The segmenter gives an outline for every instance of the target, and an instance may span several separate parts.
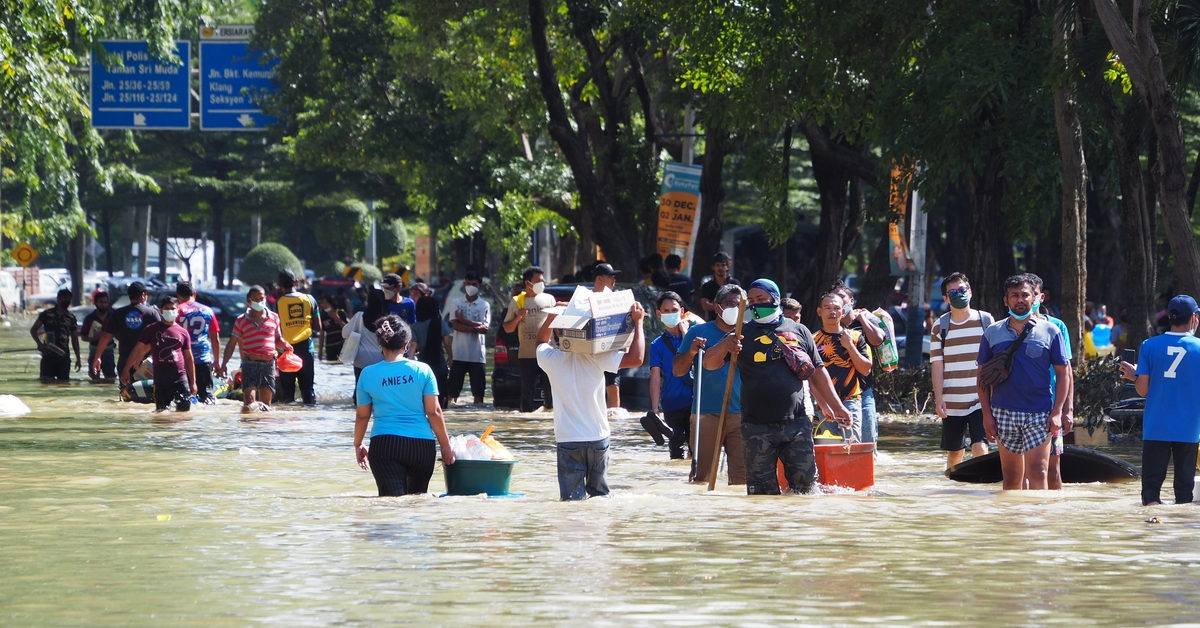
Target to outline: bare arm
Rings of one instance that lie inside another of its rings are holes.
[[[644,312],[639,304],[635,302],[633,306],[632,311],[634,326],[634,338],[631,346],[625,354],[620,364],[620,368],[635,368],[639,366],[643,363],[645,356],[645,340],[642,320],[644,316]]]
[[[132,351],[126,363],[126,368],[124,372],[120,373],[120,380],[124,383],[128,383],[131,378],[129,371],[137,368],[141,363],[145,356],[150,350],[149,344],[139,341]]]
[[[209,341],[212,348],[212,356],[220,356],[221,350],[219,332],[210,329],[209,337]]]
[[[38,318],[30,329],[29,331],[31,336],[34,340],[38,351],[43,351],[44,347],[39,334],[43,325],[42,319]]]
[[[723,339],[716,344],[711,349],[706,350],[703,362],[703,367],[708,370],[718,370],[724,366],[726,362],[726,357],[732,354],[740,353],[741,345],[741,337],[737,337],[731,332]]]
[[[240,345],[240,338],[236,336],[232,336],[230,342],[226,345],[221,365],[221,370],[224,372],[228,363],[232,356],[234,349]]]
[[[811,390],[826,417],[832,416],[844,427],[852,425],[852,418],[848,410],[842,402],[834,387],[828,372],[823,366],[815,370],[809,381]]]
[[[860,352],[848,331],[844,331],[841,336],[841,343],[847,350],[849,357],[857,372],[863,375],[869,374],[871,370],[871,361],[864,355]]]
[[[183,350],[185,362],[185,367],[187,374],[190,391],[194,396],[197,392],[195,368],[192,351],[191,351],[190,347]]]
[[[455,457],[451,447],[443,413],[436,395],[424,395],[424,404],[426,415],[438,441],[441,449],[444,465],[451,465],[455,463]]]
[[[518,308],[512,317],[504,322],[502,326],[506,333],[512,333],[516,331],[520,322],[527,316],[528,312],[525,308]],[[512,313],[515,303],[510,306],[509,312]]]
[[[651,372],[649,385],[649,389],[651,412],[658,412],[662,384],[663,382],[662,369],[659,367],[651,367]]]
[[[882,344],[886,338],[886,336],[876,317],[868,311],[864,309],[857,312],[857,317],[862,326],[862,330],[869,345],[874,346],[878,346]]]
[[[691,369],[698,351],[705,347],[706,341],[705,337],[697,336],[693,340],[687,351],[676,355],[673,359],[672,364],[672,372],[675,377],[684,377]]]
[[[98,342],[96,354],[93,360],[92,369],[98,371],[100,368],[100,363],[101,359],[113,337],[113,335],[103,330]]]
[[[1138,375],[1135,382],[1135,389],[1140,396],[1144,397],[1148,394],[1148,390],[1150,378],[1148,375]]]
[[[452,362],[453,360],[453,338],[450,336],[444,336],[443,340],[445,356],[447,363]]]
[[[80,346],[79,341],[79,335],[77,331],[73,331],[72,336],[72,343],[74,350],[76,358],[76,368],[79,369],[81,362]]]
[[[1053,365],[1057,378],[1055,386],[1055,402],[1047,422],[1047,428],[1051,433],[1061,429],[1062,425],[1061,419],[1062,415],[1062,410],[1068,399],[1066,399],[1070,386],[1070,376],[1067,365]]]
[[[372,414],[372,404],[356,405],[354,437],[354,446],[358,465],[365,470],[369,470],[368,453],[368,448],[363,443],[368,423]]]
[[[944,360],[931,361],[931,371],[933,391],[935,396],[936,411],[940,418],[946,418],[946,412],[943,399],[944,381]]]

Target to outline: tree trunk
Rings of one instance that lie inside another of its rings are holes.
[[[227,253],[225,243],[223,223],[223,206],[219,200],[212,204],[212,231],[214,239],[214,255],[213,270],[215,277],[217,289],[226,289],[225,278]]]
[[[105,251],[105,266],[109,277],[113,277],[113,263],[114,263],[111,231],[112,221],[110,210],[101,210],[101,227],[103,232]]]
[[[1062,260],[1061,317],[1069,330],[1070,347],[1083,348],[1083,325],[1087,280],[1087,232],[1086,228],[1088,175],[1074,85],[1065,80],[1053,93],[1053,103],[1062,169]],[[1055,28],[1055,48],[1066,45],[1067,33],[1061,28]]]
[[[170,214],[161,211],[158,218],[159,224],[159,236],[158,240],[159,256],[159,265],[158,280],[167,284],[167,275],[169,260],[169,246]]]
[[[700,224],[695,242],[691,275],[694,285],[692,309],[703,314],[700,304],[700,289],[703,277],[711,271],[712,258],[720,250],[723,233],[723,206],[725,195],[723,184],[723,171],[724,159],[734,148],[727,131],[715,125],[705,125],[705,153],[701,156],[702,176],[700,186],[701,199]]]
[[[891,250],[890,239],[885,227],[884,232],[878,243],[871,252],[867,269],[862,278],[856,299],[859,306],[868,309],[882,308],[886,310],[890,305],[896,282],[896,278],[890,275],[889,259]]]
[[[819,318],[815,307],[821,294],[825,293],[836,281],[844,260],[842,246],[844,233],[847,221],[848,189],[852,175],[828,157],[828,153],[816,148],[816,142],[810,141],[810,152],[813,174],[817,184],[821,208],[817,249],[812,264],[802,280],[798,289],[798,299],[801,303],[810,305],[803,311],[802,321],[811,328],[818,328]],[[824,132],[812,124],[805,127],[805,136]]]
[[[137,226],[139,249],[137,274],[139,277],[146,278],[148,265],[148,254],[150,237],[152,214],[152,206],[146,205],[143,209],[139,208],[137,219]]]
[[[793,135],[793,127],[790,123],[784,126],[781,180],[782,184],[782,193],[780,201],[780,214],[787,214],[790,210],[789,199],[790,169]],[[776,281],[783,295],[790,294],[791,288],[788,279],[788,249],[792,238],[788,238],[779,244],[776,251]]]
[[[1000,207],[1003,193],[1003,180],[999,175],[1002,168],[1003,158],[994,155],[983,171],[966,177],[966,189],[971,208],[972,220],[966,250],[970,251],[967,261],[966,272],[972,287],[974,306],[994,314],[997,319],[1005,317],[1008,309],[1003,302],[1003,282],[1005,278],[1000,276],[1000,250],[1002,240]],[[1008,256],[1011,263],[1011,252]]]
[[[68,243],[68,268],[71,280],[72,306],[77,306],[85,303],[83,299],[86,250],[87,234],[83,228],[79,228],[74,236]]]
[[[132,247],[137,229],[136,224],[136,220],[137,208],[133,206],[127,206],[122,209],[121,222],[121,242],[122,264],[121,269],[126,277],[134,274],[134,266],[132,252]]]
[[[1128,332],[1127,346],[1136,348],[1153,333],[1156,274],[1154,265],[1155,253],[1155,231],[1151,190],[1141,168],[1141,139],[1128,133],[1128,116],[1119,113],[1108,85],[1099,85],[1099,104],[1116,157],[1118,178],[1121,194],[1121,211],[1124,233],[1127,262],[1125,273],[1125,304],[1128,320],[1124,325]]]
[[[549,45],[547,31],[548,27],[543,0],[529,0],[530,32],[540,89],[547,108],[549,133],[562,152],[570,168],[579,196],[580,209],[591,218],[593,224],[612,227],[593,230],[592,236],[602,249],[607,260],[618,268],[633,269],[638,268],[637,241],[627,239],[626,234],[631,227],[636,234],[636,225],[623,224],[607,196],[595,169],[592,152],[588,146],[584,128],[576,130],[566,109]],[[619,120],[606,117],[606,126],[615,129]]]
[[[1134,29],[1131,33],[1115,0],[1092,0],[1098,15],[1103,23],[1109,41],[1125,66],[1135,90],[1146,106],[1159,144],[1159,157],[1154,173],[1167,236],[1174,257],[1176,289],[1183,294],[1200,294],[1200,250],[1192,230],[1186,192],[1187,164],[1177,98],[1165,74],[1160,53],[1151,28],[1151,13],[1155,4],[1147,0],[1134,3]]]

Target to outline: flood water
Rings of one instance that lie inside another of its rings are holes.
[[[66,387],[38,385],[36,353],[11,351],[31,344],[25,319],[0,333],[0,393],[20,395],[34,413],[0,420],[0,625],[325,625],[502,626],[535,623],[566,626],[989,625],[1158,625],[1200,622],[1200,510],[1191,506],[1142,508],[1137,484],[1068,486],[1063,492],[1001,493],[998,485],[961,485],[943,478],[937,422],[914,420],[885,422],[875,492],[804,497],[746,497],[742,487],[707,492],[686,482],[687,463],[671,462],[632,419],[614,425],[611,497],[578,503],[558,502],[551,416],[487,410],[447,412],[451,433],[477,433],[495,423],[497,437],[521,459],[512,484],[520,498],[445,497],[440,465],[428,496],[378,499],[371,475],[354,464],[349,366],[318,365],[319,409],[279,408],[272,414],[243,418],[235,401],[182,414],[152,414],[149,406],[117,403],[115,388],[77,381]],[[1136,463],[1135,448],[1114,450]]]

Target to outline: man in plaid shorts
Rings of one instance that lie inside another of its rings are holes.
[[[1038,297],[1037,282],[1027,274],[1010,276],[1004,283],[1005,304],[1008,308],[1009,317],[987,327],[980,345],[977,364],[981,366],[1011,346],[1028,327],[1028,334],[1015,352],[1009,377],[994,387],[978,385],[985,430],[989,438],[999,442],[1004,490],[1021,490],[1028,479],[1028,489],[1046,489],[1048,465],[1051,443],[1050,434],[1061,428],[1062,409],[1068,392],[1068,361],[1066,357],[1065,339],[1058,327],[1046,320],[1035,317],[1033,306]],[[1051,368],[1058,379],[1052,383]]]

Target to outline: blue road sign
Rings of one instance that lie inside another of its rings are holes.
[[[104,50],[113,55],[119,55],[125,65],[108,68],[103,64],[103,56],[93,51],[91,66],[91,104],[92,126],[96,128],[151,130],[188,130],[190,126],[190,41],[176,42],[176,53],[181,61],[179,65],[157,59],[149,53],[148,44],[143,41],[101,41]]]
[[[247,41],[200,41],[200,129],[206,131],[260,131],[275,121],[274,117],[262,114],[260,104],[262,97],[274,91],[276,87],[272,82],[278,59],[268,57],[251,49]]]

